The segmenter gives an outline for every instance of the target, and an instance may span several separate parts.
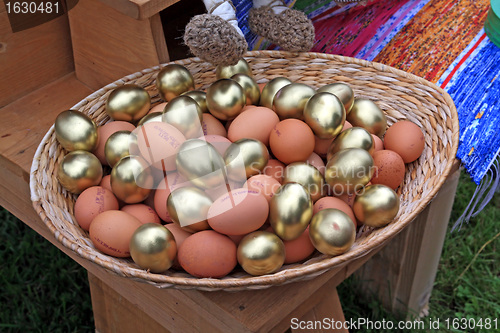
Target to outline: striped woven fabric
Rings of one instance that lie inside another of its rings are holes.
[[[479,185],[474,199],[462,218],[467,220],[481,210],[492,196],[499,183],[500,123],[500,83],[497,79],[500,73],[500,49],[489,40],[483,29],[490,5],[490,0],[371,0],[364,4],[349,4],[338,7],[335,2],[326,0],[285,0],[288,6],[304,11],[313,22],[316,30],[316,42],[312,51],[349,56],[386,64],[422,77],[444,88],[452,97],[457,107],[460,123],[460,147],[457,155],[475,183]],[[232,0],[237,9],[237,15],[251,49],[280,49],[249,31],[246,21],[247,14],[252,5],[252,0]]]

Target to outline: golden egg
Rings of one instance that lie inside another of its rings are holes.
[[[342,195],[351,195],[356,193],[356,191],[362,188],[369,182],[373,175],[373,159],[369,152],[360,148],[350,148],[348,149],[344,149],[333,155],[326,165],[325,176],[325,180],[329,188],[329,192],[337,196]]]
[[[229,120],[235,118],[241,111],[246,104],[246,97],[243,88],[236,81],[229,79],[220,79],[211,85],[207,90],[207,106],[211,114],[215,117],[221,120]]]
[[[287,241],[295,239],[301,235],[307,227],[313,214],[313,204],[309,192],[301,185],[297,183],[290,183],[282,185],[270,200],[270,210],[269,221],[276,234],[282,239]]]
[[[56,138],[63,148],[69,151],[81,150],[88,151],[92,151],[96,148],[98,141],[97,127],[94,121],[86,115],[78,111],[70,110],[60,112],[55,121],[55,128]]]
[[[342,131],[345,120],[346,114],[344,107],[340,100],[335,95],[325,92],[320,92],[312,96],[307,102],[304,108],[304,119],[305,121],[313,131],[315,135],[321,139],[331,139],[338,135]]]
[[[137,127],[139,127],[145,124],[153,122],[161,122],[162,120],[162,112],[153,112],[151,113],[150,113],[145,116],[138,122]]]
[[[374,143],[373,138],[370,133],[366,130],[360,127],[352,127],[343,131],[333,140],[328,149],[327,156],[328,161],[336,153],[342,150],[350,148],[360,148],[365,150],[372,154],[374,150]]]
[[[355,99],[351,112],[347,116],[347,120],[355,127],[357,126],[365,129],[369,132],[382,138],[386,131],[387,126],[387,122],[386,117],[382,110],[372,101],[367,99]]]
[[[125,130],[116,132],[111,135],[106,142],[105,147],[105,157],[108,164],[112,167],[123,157],[130,155],[130,148],[133,143],[134,139],[131,135],[131,132]]]
[[[236,141],[228,147],[224,155],[224,159],[228,176],[231,180],[239,182],[245,182],[250,177],[257,174],[260,174],[266,166],[269,159],[269,153],[266,146],[258,140],[245,138]]]
[[[354,101],[354,93],[351,87],[344,83],[332,83],[319,88],[316,92],[328,92],[337,96],[344,106],[347,115],[349,114],[352,108]]]
[[[196,89],[195,88],[194,78],[187,68],[181,65],[177,64],[169,64],[164,67],[158,74],[156,81],[156,86],[162,99],[166,101],[169,101],[185,92]]]
[[[258,105],[260,98],[260,90],[258,85],[253,78],[245,74],[240,73],[232,76],[231,79],[237,82],[243,88],[246,98],[246,105]]]
[[[99,185],[103,175],[102,165],[95,155],[86,151],[78,150],[69,153],[65,155],[58,168],[57,178],[58,178],[60,184],[67,190],[72,193],[78,194],[90,187],[93,186]]]
[[[128,204],[137,203],[145,200],[150,193],[154,185],[154,181],[151,169],[149,167],[147,162],[142,157],[131,155],[121,158],[111,171],[111,187],[113,192],[117,198]]]
[[[214,146],[204,140],[196,139],[191,139],[182,143],[177,154],[176,161],[177,169],[180,174],[197,186],[204,189],[216,188],[226,183],[225,178],[225,164],[223,159]]]
[[[153,273],[162,273],[171,267],[176,256],[177,250],[176,242],[172,233],[166,228],[163,225],[155,223],[146,223],[137,228],[130,241],[130,253],[133,260],[138,266]]]
[[[218,65],[216,68],[216,78],[219,79],[226,78],[230,78],[234,75],[240,73],[245,74],[251,77],[253,76],[252,73],[251,69],[249,65],[246,60],[242,58],[234,65]]]
[[[209,112],[208,109],[206,99],[206,93],[202,91],[198,90],[192,90],[181,94],[181,96],[186,96],[190,97],[195,100],[198,104],[203,114]]]
[[[295,162],[288,165],[287,166],[284,171],[282,184],[293,183],[297,183],[303,186],[309,193],[313,202],[317,201],[319,199],[324,196],[324,179],[320,171],[313,166],[307,163],[301,162]]]
[[[163,113],[163,122],[170,124],[177,128],[185,137],[186,139],[199,137],[203,135],[202,124],[202,112],[197,102],[193,99],[187,96],[179,96],[172,99],[165,107]]]
[[[131,122],[135,122],[139,120],[148,113],[151,103],[150,97],[147,91],[143,88],[134,84],[126,84],[113,90],[109,96],[106,103],[106,112],[112,119]]]
[[[274,273],[282,267],[285,259],[285,247],[283,242],[279,237],[272,233],[264,231],[255,231],[245,236],[239,243],[237,251],[237,259],[242,268],[249,274],[256,276]]]
[[[264,87],[261,94],[260,101],[260,105],[272,109],[273,107],[273,101],[276,94],[283,87],[292,83],[288,78],[282,77],[277,77],[270,80]]]
[[[354,201],[353,208],[354,213],[357,219],[365,225],[377,228],[378,227],[382,227],[394,220],[399,210],[400,201],[398,196],[394,190],[384,185],[378,184],[367,186],[358,193]]]
[[[303,83],[292,83],[285,86],[276,93],[273,102],[273,109],[278,115],[281,121],[282,120],[289,118],[303,119],[304,115],[304,108],[307,102],[315,93],[314,89]]]
[[[210,228],[207,219],[208,211],[213,202],[211,198],[202,190],[193,186],[185,186],[187,187],[177,188],[171,192],[167,200],[167,210],[173,222],[177,224],[186,231],[195,232],[208,229]]]
[[[342,254],[348,251],[351,247],[355,240],[356,232],[355,225],[350,217],[345,213],[337,209],[329,208],[320,211],[314,215],[311,221],[309,229],[309,233],[311,241],[316,249],[323,254],[334,256]]]

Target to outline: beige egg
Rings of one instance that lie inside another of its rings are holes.
[[[92,222],[89,229],[89,237],[97,249],[106,254],[116,257],[130,257],[130,241],[136,229],[142,225],[140,221],[128,213],[116,210],[108,210],[96,216]]]

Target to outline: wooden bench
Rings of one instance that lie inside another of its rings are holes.
[[[383,249],[377,249],[365,257],[338,269],[332,270],[312,280],[258,291],[231,292],[206,292],[191,290],[159,289],[147,284],[116,276],[93,263],[81,258],[56,240],[32,208],[29,191],[29,171],[35,150],[58,114],[108,83],[134,72],[169,61],[172,54],[185,52],[170,43],[180,31],[171,31],[170,21],[182,22],[176,15],[183,12],[186,19],[199,9],[174,0],[81,0],[68,14],[34,28],[13,33],[8,24],[4,0],[0,4],[0,107],[2,118],[0,125],[0,204],[88,270],[96,330],[100,332],[134,332],[161,331],[184,332],[198,331],[257,332],[283,332],[291,326],[293,317],[302,320],[344,319],[336,287],[355,271],[363,281],[363,290],[376,292],[389,309],[409,313],[419,313],[425,310],[432,288],[458,181],[459,170],[458,164],[439,194],[414,222]]]

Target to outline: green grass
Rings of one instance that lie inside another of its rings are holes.
[[[0,332],[93,332],[93,323],[91,303],[86,271],[51,244],[2,208],[0,214],[0,323]],[[430,318],[439,318],[442,325],[446,318],[500,318],[499,293],[500,289],[499,248],[500,195],[498,193],[483,212],[460,230],[447,234],[433,292],[430,301]],[[383,320],[396,322],[399,318],[395,315],[386,311],[376,300],[368,300],[357,292],[357,281],[352,276],[338,287],[346,318],[366,318],[372,321]],[[474,190],[474,186],[463,171],[460,181],[451,220],[455,221],[467,205]],[[395,330],[372,330],[364,329],[357,332],[398,332]],[[464,330],[447,330],[443,324],[438,332],[467,332]],[[488,332],[485,330],[476,330],[475,332]]]

